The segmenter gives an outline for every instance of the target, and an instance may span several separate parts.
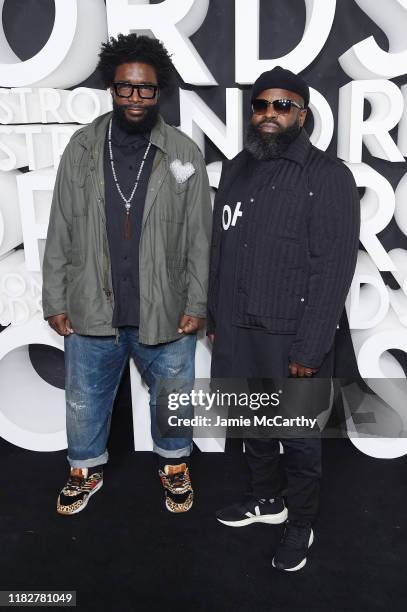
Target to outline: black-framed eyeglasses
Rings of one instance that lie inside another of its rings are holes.
[[[129,82],[115,82],[112,86],[117,96],[123,98],[131,98],[136,88],[139,97],[143,99],[154,99],[160,86],[156,85],[147,83],[134,84]]]
[[[267,111],[269,106],[273,106],[276,113],[280,115],[288,115],[293,107],[303,110],[305,108],[296,102],[292,100],[288,99],[279,99],[271,101],[264,99],[254,99],[252,102],[252,109],[254,113],[259,114],[265,114]]]

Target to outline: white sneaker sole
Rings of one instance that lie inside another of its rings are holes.
[[[281,571],[287,571],[291,572],[300,570],[301,569],[306,565],[307,560],[306,556],[298,565],[292,568],[284,568],[286,569],[276,568],[276,567],[274,563],[274,557],[272,560],[272,566],[277,569]],[[308,545],[308,549],[310,548],[314,541],[314,536],[312,528],[311,531]]]
[[[219,522],[227,526],[234,527],[243,527],[255,523],[280,524],[286,521],[288,513],[285,507],[284,510],[277,514],[261,515],[257,516],[249,517],[245,519],[237,521],[227,521],[216,518]]]
[[[96,485],[96,486],[89,494],[84,503],[78,509],[68,513],[64,512],[60,512],[57,508],[57,513],[61,516],[71,516],[80,512],[85,509],[91,496],[101,489],[103,485],[103,480]]]

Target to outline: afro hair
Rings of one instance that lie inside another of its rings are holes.
[[[165,88],[170,84],[173,71],[173,65],[170,56],[164,46],[159,40],[143,35],[137,35],[135,32],[128,35],[119,34],[117,38],[111,37],[109,41],[103,44],[99,56],[98,68],[106,87],[110,87],[114,81],[116,70],[118,66],[125,63],[138,62],[147,64],[151,66],[155,69],[158,83],[160,88]]]

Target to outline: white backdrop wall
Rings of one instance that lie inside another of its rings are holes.
[[[56,171],[63,151],[72,133],[112,107],[110,97],[94,73],[100,44],[110,35],[139,31],[160,38],[173,56],[179,83],[168,95],[162,114],[196,140],[206,158],[211,187],[217,188],[223,158],[231,158],[242,149],[244,125],[247,120],[249,89],[259,73],[278,64],[302,74],[310,82],[312,118],[307,124],[313,144],[338,156],[349,166],[362,193],[361,251],[346,307],[359,371],[375,393],[374,411],[380,418],[389,414],[398,415],[399,435],[407,431],[405,368],[393,351],[407,352],[407,177],[404,163],[407,152],[407,86],[402,82],[407,72],[407,0],[387,0],[381,3],[368,0],[299,0],[293,2],[249,0],[130,0],[30,0],[31,11],[41,10],[49,29],[40,48],[30,53],[21,52],[22,39],[32,37],[35,44],[36,30],[16,33],[12,26],[24,17],[22,1],[0,0],[3,22],[0,39],[0,325],[6,327],[0,335],[0,435],[13,444],[36,451],[65,449],[64,391],[43,380],[33,368],[28,351],[30,344],[41,344],[64,350],[62,341],[41,318],[41,261]],[[133,364],[130,364],[135,450],[150,450],[148,395]],[[361,435],[350,417],[347,425],[354,445],[373,457],[396,457],[407,453],[407,438],[376,439]],[[210,349],[205,339],[200,338],[196,360],[198,379],[209,376]],[[203,451],[223,450],[223,440],[196,440]]]

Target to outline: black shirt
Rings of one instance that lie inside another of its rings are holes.
[[[145,200],[155,152],[156,148],[152,145],[146,159],[136,192],[131,203],[130,218],[131,234],[128,240],[124,239],[125,216],[125,204],[118,192],[113,176],[110,159],[107,132],[104,153],[105,194],[107,227],[107,231],[110,253],[113,287],[115,302],[112,323],[112,327],[131,326],[139,326],[140,299],[139,290],[139,246]],[[112,149],[116,174],[121,190],[126,198],[130,197],[147,147],[150,135],[130,134],[121,129],[117,122],[113,119],[112,132]]]

